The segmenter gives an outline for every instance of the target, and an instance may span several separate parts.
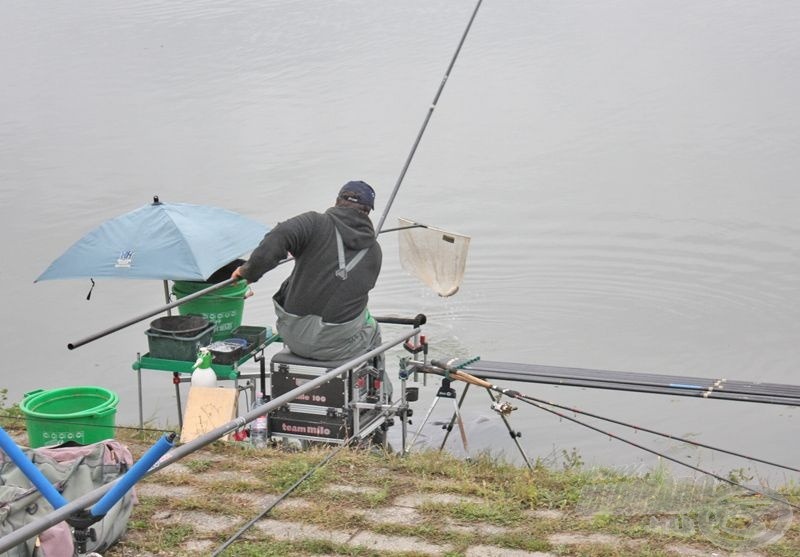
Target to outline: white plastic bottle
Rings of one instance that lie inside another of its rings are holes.
[[[259,448],[264,448],[267,444],[267,419],[265,414],[264,414],[257,417],[251,424],[251,442],[254,447]],[[263,392],[259,392],[256,401],[256,406],[262,406],[265,402]]]
[[[198,358],[193,367],[193,371],[191,377],[191,387],[210,387],[212,388],[217,386],[217,379],[216,374],[211,366],[212,355],[207,347],[202,347],[198,354]]]

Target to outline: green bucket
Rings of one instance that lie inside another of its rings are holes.
[[[245,295],[248,289],[247,281],[242,280],[200,297],[179,306],[180,315],[197,314],[202,315],[216,325],[211,341],[221,340],[230,337],[233,330],[241,326]],[[213,283],[186,281],[175,281],[172,288],[173,295],[178,299],[213,286]]]
[[[47,391],[39,390],[26,393],[20,407],[25,416],[30,448],[61,444],[70,441],[85,445],[108,439],[113,439],[118,396],[113,392],[103,388],[91,386],[62,388]]]

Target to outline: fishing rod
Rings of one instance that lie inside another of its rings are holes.
[[[800,468],[797,468],[722,448],[661,432],[588,412],[572,407],[565,406],[525,395],[520,395],[536,402],[615,424],[623,426],[637,431],[641,431],[661,437],[718,452],[795,472],[800,472]],[[593,382],[571,382],[568,386],[583,386],[591,388],[606,388],[603,383]],[[478,367],[470,363],[467,367],[472,370]],[[648,390],[640,392],[657,393],[662,391]],[[670,391],[664,389],[663,394],[675,394]],[[729,400],[741,401],[744,399],[730,398]],[[501,412],[501,417],[506,418]]]
[[[249,529],[266,515],[300,486],[304,482],[324,466],[345,448],[351,445],[354,440],[359,439],[358,435],[347,439],[338,447],[330,453],[321,461],[309,470],[264,510],[256,516],[250,520],[211,554],[211,557],[215,557],[219,555],[237,540]]]
[[[478,12],[483,0],[478,0],[466,27],[444,75],[430,107],[408,155],[397,180],[391,193],[385,209],[380,219],[376,229],[376,235],[380,234],[391,207],[418,147],[424,133],[435,109],[447,81]]]
[[[523,396],[518,399],[533,406],[567,420],[590,429],[597,432],[674,463],[680,465],[709,476],[717,480],[735,487],[740,488],[753,494],[765,497],[779,503],[787,505],[797,510],[800,510],[800,505],[790,503],[784,499],[739,483],[712,472],[670,456],[607,431],[591,425],[530,400]]]
[[[711,477],[729,485],[740,488],[753,494],[762,496],[791,507],[800,511],[800,505],[790,503],[786,500],[744,485],[699,467],[693,465],[650,448],[557,411],[547,407],[550,403],[529,397],[513,389],[502,388],[455,368],[448,364],[434,360],[428,365],[416,366],[419,370],[445,376],[488,389],[521,401],[540,409],[577,424],[652,454]]]
[[[168,310],[234,283],[239,279],[231,278],[199,291],[188,295],[175,301],[161,306],[103,330],[99,332],[70,343],[66,346],[69,350],[73,350],[88,343],[108,335],[160,313]]]
[[[519,364],[489,361],[478,361],[468,365],[467,371],[487,378],[511,381],[534,382],[575,386],[667,394],[715,399],[734,400],[794,405],[800,401],[800,385],[791,385],[771,383],[758,383],[722,378],[702,378],[672,375],[540,365]]]
[[[703,448],[775,467],[784,469],[795,472],[800,472],[800,469],[790,466],[725,449],[669,434],[595,414],[590,412],[580,410],[576,408],[565,406],[526,395],[520,394],[522,398],[542,404],[568,411],[585,416],[590,417],[611,423],[676,441],[682,442],[696,447]]]

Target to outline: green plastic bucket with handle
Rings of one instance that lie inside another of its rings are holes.
[[[92,386],[82,386],[46,390],[39,390],[26,393],[20,405],[21,410],[26,417],[26,423],[30,447],[35,448],[51,445],[57,445],[70,441],[85,445],[114,438],[116,410],[119,399],[116,393],[100,387]]]
[[[216,325],[211,341],[221,340],[230,337],[233,330],[241,325],[244,306],[245,295],[248,289],[247,281],[242,280],[207,294],[178,306],[180,315],[198,314],[203,316]],[[175,281],[172,288],[173,295],[178,299],[212,286],[214,283],[187,281]]]

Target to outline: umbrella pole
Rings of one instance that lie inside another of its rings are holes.
[[[127,320],[121,323],[79,340],[68,344],[67,347],[71,350],[120,330],[144,320],[157,314],[170,309],[214,291],[218,290],[235,282],[241,279],[230,278],[226,280],[172,302],[133,318]]]
[[[170,295],[168,284],[168,280],[164,280],[163,282],[165,298],[165,304],[169,304],[171,300]],[[172,315],[171,307],[167,307],[167,315],[170,316]]]

